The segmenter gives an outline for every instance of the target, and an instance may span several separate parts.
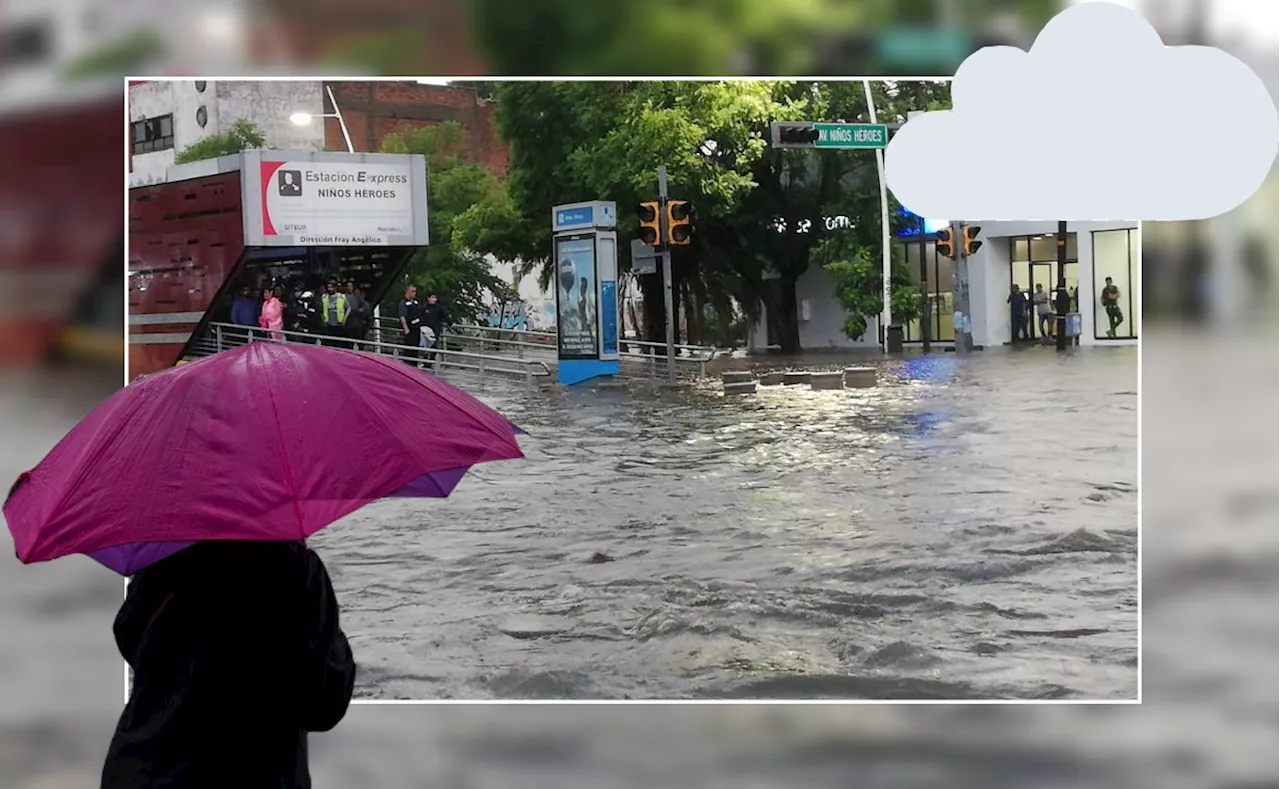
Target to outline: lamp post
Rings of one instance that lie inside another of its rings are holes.
[[[291,122],[299,126],[307,126],[316,118],[333,118],[338,121],[348,153],[356,153],[346,123],[330,86],[325,84],[324,89],[335,112],[316,115],[304,112],[293,113],[290,117]],[[382,354],[381,338],[381,312],[380,305],[374,304],[372,313],[374,324],[374,332],[376,353]]]
[[[330,86],[325,85],[325,90],[330,102],[334,109],[334,113],[324,113],[316,115],[304,112],[293,113],[290,117],[291,122],[299,126],[307,126],[316,118],[324,119],[333,118],[338,121],[348,152],[355,153],[350,134]]]

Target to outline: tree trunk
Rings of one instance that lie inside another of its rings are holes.
[[[798,355],[801,351],[798,308],[796,297],[797,280],[790,278],[777,279],[777,288],[773,302],[768,311],[769,320],[773,323],[782,353],[788,355]]]
[[[682,304],[684,315],[684,335],[686,343],[692,345],[699,343],[701,334],[697,319],[695,300],[691,285],[687,283],[682,289]]]
[[[647,342],[656,343],[665,343],[665,312],[663,286],[661,275],[645,275],[640,277],[643,306],[644,329],[642,339]]]
[[[722,304],[717,309],[717,330],[716,344],[721,347],[732,348],[736,346],[736,339],[733,335],[733,317],[730,308],[726,305]]]

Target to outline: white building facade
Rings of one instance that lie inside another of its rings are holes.
[[[1136,222],[1068,222],[1067,263],[1064,270],[1068,291],[1073,294],[1072,311],[1081,314],[1080,345],[1136,345],[1140,334],[1141,252],[1140,225]],[[974,344],[993,348],[1013,341],[1012,316],[1008,301],[1013,284],[1031,294],[1037,284],[1052,292],[1058,281],[1056,222],[981,222],[983,246],[969,261],[971,325]],[[1101,302],[1101,293],[1108,277],[1119,291],[1119,323],[1112,332],[1108,314]]]
[[[325,130],[321,115],[325,113],[323,82],[317,81],[203,81],[182,79],[138,82],[129,87],[128,106],[130,125],[131,167],[130,182],[132,186],[143,185],[163,176],[179,151],[210,136],[227,131],[236,120],[249,120],[261,129],[266,139],[266,147],[275,150],[323,150]],[[298,126],[290,118],[299,112],[314,116],[310,124]]]
[[[1068,224],[1067,261],[1064,271],[1068,289],[1073,295],[1072,311],[1081,313],[1080,345],[1134,345],[1140,334],[1141,249],[1140,228],[1138,222],[1074,222]],[[982,247],[969,259],[971,332],[975,346],[999,347],[1013,342],[1013,320],[1008,299],[1014,284],[1030,296],[1038,283],[1050,294],[1058,283],[1056,222],[973,222],[981,227]],[[798,281],[795,294],[801,350],[808,352],[878,349],[881,342],[879,320],[871,318],[865,336],[851,341],[843,332],[844,310],[836,298],[834,285],[823,267],[812,264]],[[954,342],[954,262],[938,254],[931,236],[919,235],[893,241],[904,248],[907,267],[916,283],[924,282],[929,299],[925,318],[930,341],[946,344]],[[761,352],[778,346],[769,334],[767,307],[761,307],[760,320],[749,328],[749,351]],[[1099,296],[1108,276],[1119,290],[1120,321],[1114,331]],[[903,326],[906,345],[921,344],[925,330],[920,319]],[[1034,316],[1029,322],[1033,340],[1041,335]]]

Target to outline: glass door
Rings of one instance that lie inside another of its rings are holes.
[[[1039,310],[1035,302],[1037,286],[1043,291],[1051,306],[1054,290],[1057,281],[1055,275],[1056,264],[1044,263],[1031,263],[1030,284],[1027,296],[1028,300],[1028,311],[1029,331],[1031,339],[1051,336],[1053,327],[1052,320],[1042,326],[1039,316]]]

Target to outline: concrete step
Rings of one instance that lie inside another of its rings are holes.
[[[838,371],[836,372],[816,372],[811,375],[810,380],[811,386],[813,390],[838,390],[844,388],[844,373]]]
[[[856,367],[844,369],[844,379],[845,385],[851,388],[869,388],[877,386],[877,372],[876,368],[870,367]]]

